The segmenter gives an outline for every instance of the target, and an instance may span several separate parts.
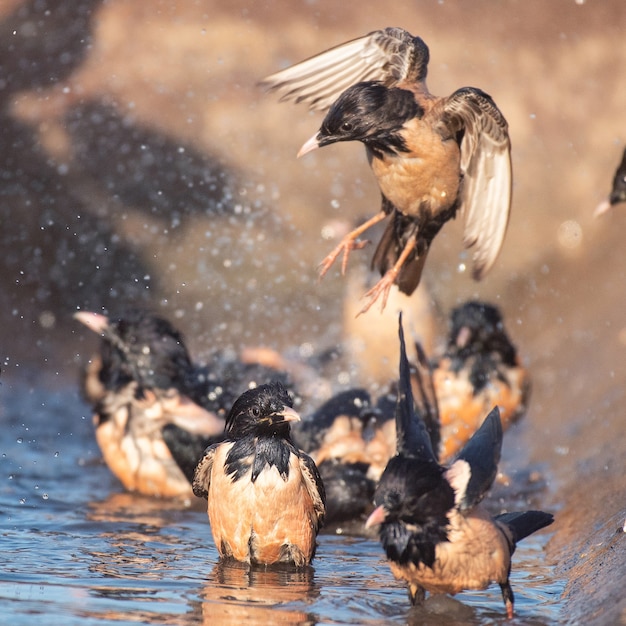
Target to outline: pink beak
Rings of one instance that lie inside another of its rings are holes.
[[[317,133],[304,143],[297,154],[297,159],[304,155],[320,147],[317,138],[318,133]]]
[[[109,321],[108,317],[104,315],[92,312],[80,311],[73,315],[74,319],[75,319],[97,334],[102,334],[107,327],[108,327]]]
[[[365,523],[365,529],[382,524],[385,520],[387,516],[387,512],[383,505],[380,505],[374,509],[374,510],[367,519]]]
[[[610,210],[612,205],[610,203],[608,199],[603,201],[595,208],[594,213],[593,212],[594,217],[598,217],[602,215]]]
[[[298,421],[302,421],[300,416],[292,407],[284,406],[280,414],[283,418],[283,421],[287,422]]]

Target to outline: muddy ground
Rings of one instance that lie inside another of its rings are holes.
[[[27,377],[35,387],[71,379],[94,344],[70,320],[75,308],[115,310],[131,302],[147,303],[178,322],[197,356],[216,346],[266,344],[283,350],[306,345],[318,350],[342,342],[346,280],[333,275],[318,285],[314,267],[333,245],[324,235],[378,209],[378,194],[360,145],[338,145],[296,162],[296,150],[317,128],[321,117],[262,93],[255,83],[270,72],[337,43],[384,26],[397,25],[423,37],[431,49],[429,88],[440,95],[469,84],[491,93],[509,121],[513,147],[514,205],[505,247],[494,270],[478,285],[459,269],[466,260],[460,245],[461,224],[449,225],[437,239],[424,278],[441,330],[448,308],[472,296],[498,302],[534,379],[530,413],[507,439],[506,450],[515,463],[541,467],[549,483],[542,503],[557,513],[546,557],[556,563],[555,575],[565,578],[563,621],[592,624],[626,623],[626,534],[624,394],[626,379],[626,205],[601,219],[593,219],[593,208],[606,195],[626,138],[626,4],[622,1],[428,1],[382,5],[372,0],[341,5],[334,2],[138,2],[83,0],[51,2],[0,2],[0,242],[0,341],[4,384]],[[376,311],[368,314],[370,334],[380,326]]]

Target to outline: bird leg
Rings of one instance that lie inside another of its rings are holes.
[[[329,254],[325,258],[319,266],[320,272],[320,280],[326,274],[339,255],[343,252],[343,256],[341,270],[342,275],[345,275],[349,255],[352,250],[363,248],[370,241],[357,241],[358,237],[364,232],[371,227],[384,219],[388,214],[381,210],[380,212],[344,236],[336,248]]]
[[[371,289],[364,294],[363,298],[370,298],[370,300],[356,316],[366,313],[382,294],[381,313],[386,305],[390,290],[396,279],[400,270],[410,255],[415,249],[417,245],[415,238],[411,238],[405,246],[397,261]]]
[[[508,620],[514,618],[514,597],[512,589],[508,580],[507,579],[506,583],[500,584],[501,589],[507,615]]]
[[[408,584],[408,593],[410,601],[413,606],[419,606],[423,605],[425,598],[425,592],[424,588],[414,583],[410,582]]]

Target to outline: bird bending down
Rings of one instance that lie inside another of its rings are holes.
[[[281,383],[270,383],[245,391],[235,402],[226,420],[226,440],[207,448],[196,469],[193,488],[195,494],[208,500],[208,515],[214,540],[220,556],[252,564],[269,565],[277,563],[290,563],[298,567],[308,565],[314,556],[317,534],[324,520],[325,506],[325,492],[318,470],[310,457],[295,447],[290,437],[290,423],[301,419],[293,409],[291,398]]]
[[[463,87],[446,97],[432,96],[425,85],[430,51],[423,40],[400,28],[386,28],[340,45],[265,78],[261,84],[279,94],[281,99],[307,103],[311,109],[328,110],[318,132],[301,147],[298,156],[339,141],[360,141],[365,145],[368,159],[382,193],[382,206],[379,212],[345,237],[320,265],[322,277],[343,253],[342,272],[350,251],[363,246],[360,235],[375,224],[389,217],[389,221],[373,256],[372,265],[380,271],[382,279],[364,295],[370,299],[361,312],[366,312],[380,296],[384,308],[391,286],[396,283],[401,291],[410,295],[418,286],[430,244],[443,225],[460,211],[464,217],[464,246],[474,248],[473,277],[480,280],[493,265],[502,246],[510,212],[512,175],[507,122],[489,95],[477,88]]]
[[[103,315],[84,311],[75,314],[74,318],[102,337],[100,350],[87,367],[83,379],[83,394],[93,407],[96,439],[108,467],[127,490],[153,496],[168,497],[192,495],[191,486],[177,455],[173,456],[171,436],[170,429],[182,432],[189,438],[199,438],[206,443],[223,437],[224,420],[202,406],[188,383],[192,364],[181,334],[166,320],[150,313],[134,309],[114,320]],[[200,456],[201,451],[195,459],[194,468]]]
[[[425,425],[415,410],[402,328],[400,320],[400,377],[396,411],[397,453],[389,462],[381,478],[374,497],[375,508],[366,522],[366,527],[380,525],[379,536],[394,575],[407,582],[411,603],[416,604],[423,602],[425,592],[455,594],[466,589],[483,590],[492,582],[499,583],[508,618],[513,617],[514,599],[509,580],[512,556],[517,542],[532,533],[552,523],[552,515],[539,511],[509,513],[492,518],[479,504],[495,477],[501,452],[502,432],[498,408],[493,409],[450,466],[446,468],[437,462]]]

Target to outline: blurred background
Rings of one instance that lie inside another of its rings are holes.
[[[347,333],[348,287],[369,263],[373,248],[353,253],[347,279],[334,270],[320,283],[315,268],[347,226],[379,209],[379,194],[360,144],[339,144],[295,160],[298,147],[317,130],[322,117],[263,93],[256,84],[263,76],[334,45],[385,26],[400,26],[425,39],[431,50],[428,85],[433,94],[445,95],[462,86],[477,86],[491,94],[509,122],[513,148],[514,188],[512,215],[504,248],[493,270],[481,284],[471,281],[461,243],[462,221],[447,225],[435,242],[424,274],[425,296],[441,335],[449,308],[472,296],[497,303],[535,381],[530,411],[509,445],[525,461],[543,463],[550,478],[550,503],[562,512],[548,551],[567,579],[566,598],[569,613],[616,618],[626,605],[618,586],[626,571],[624,534],[617,532],[624,521],[624,402],[626,347],[626,206],[595,220],[592,210],[606,197],[626,140],[626,4],[621,0],[477,0],[473,2],[425,0],[408,3],[306,1],[286,2],[229,1],[5,0],[0,3],[0,342],[3,387],[72,388],[96,341],[70,318],[78,308],[114,313],[135,302],[157,310],[180,326],[195,357],[201,358],[214,348],[265,345],[306,354],[340,345]],[[383,324],[375,308],[360,319],[359,334],[376,334]],[[396,363],[393,354],[375,357]]]

